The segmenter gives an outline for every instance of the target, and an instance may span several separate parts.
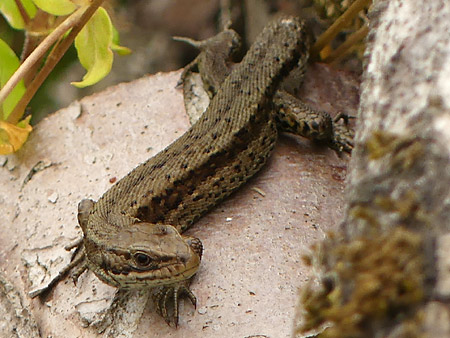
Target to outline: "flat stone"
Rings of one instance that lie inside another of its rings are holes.
[[[98,333],[87,325],[100,319],[102,310],[108,308],[115,290],[97,279],[91,272],[83,273],[76,286],[69,280],[62,281],[44,302],[27,297],[28,292],[46,284],[70,259],[71,254],[63,248],[81,236],[81,230],[76,221],[77,203],[84,198],[98,199],[110,186],[136,166],[168,145],[190,128],[184,110],[181,90],[175,88],[180,75],[178,71],[145,77],[132,82],[118,85],[78,101],[46,118],[36,126],[25,146],[17,153],[7,157],[9,163],[0,167],[0,200],[2,204],[0,225],[0,267],[19,292],[24,304],[34,317],[43,337],[97,337]],[[186,301],[181,301],[179,328],[169,327],[150,305],[138,304],[143,310],[127,307],[134,317],[115,323],[113,333],[118,337],[235,337],[258,336],[282,338],[291,335],[298,290],[311,279],[311,270],[303,264],[301,258],[312,244],[325,236],[325,232],[334,228],[342,217],[344,184],[348,156],[339,157],[332,151],[295,136],[282,135],[267,166],[247,184],[188,230],[188,234],[200,238],[205,248],[202,264],[192,284],[192,291],[198,296],[197,311]],[[42,159],[54,164],[38,172],[26,184],[22,183],[32,167]]]

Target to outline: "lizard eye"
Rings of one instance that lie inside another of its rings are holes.
[[[152,259],[146,254],[142,252],[138,252],[133,255],[133,256],[136,262],[139,266],[143,266],[143,267],[147,266],[151,263]]]

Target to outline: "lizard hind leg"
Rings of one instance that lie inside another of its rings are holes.
[[[334,137],[331,145],[330,146],[331,148],[340,152],[344,151],[350,153],[354,146],[354,137],[355,133],[353,128],[349,127],[349,118],[355,118],[344,113],[339,113],[333,120],[333,131]],[[338,123],[341,119],[344,123]]]
[[[300,100],[285,91],[277,91],[273,98],[275,117],[278,127],[283,131],[293,133],[307,138],[320,143],[324,143],[331,148],[339,153],[343,151],[350,153],[353,147],[353,131],[348,125],[347,121],[348,119],[346,115],[340,114],[333,120],[327,112],[312,109]],[[342,119],[344,123],[337,123]]]
[[[185,84],[187,79],[196,67],[201,76],[204,86],[210,97],[213,97],[226,77],[230,74],[231,70],[230,60],[234,54],[241,46],[241,40],[239,35],[231,28],[225,26],[225,29],[214,36],[205,40],[199,41],[184,37],[174,37],[173,39],[177,41],[184,42],[195,47],[200,50],[199,55],[185,67],[180,77],[180,80],[177,85],[178,87]]]

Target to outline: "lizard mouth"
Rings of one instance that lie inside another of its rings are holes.
[[[191,278],[198,270],[200,263],[200,259],[195,259],[195,256],[193,259],[185,263],[180,262],[168,264],[148,270],[140,270],[129,268],[129,267],[121,269],[111,269],[103,270],[102,272],[94,271],[99,278],[107,284],[122,288],[133,289],[137,289],[149,287],[153,287],[176,283]]]
[[[201,241],[195,242],[194,243],[188,242],[188,251],[181,254],[165,256],[152,257],[151,263],[144,267],[136,265],[130,258],[129,254],[125,255],[129,259],[123,260],[124,255],[117,252],[112,255],[108,255],[108,258],[103,261],[102,270],[94,270],[95,273],[101,280],[110,285],[122,288],[135,289],[158,286],[176,283],[191,278],[197,271],[199,267],[201,259]]]
[[[165,265],[152,270],[142,271],[132,271],[125,275],[126,274],[115,275],[114,277],[119,280],[120,287],[131,288],[153,287],[175,283],[188,279],[196,273],[199,267],[200,260],[193,259],[185,263],[180,262],[169,264],[163,264]]]

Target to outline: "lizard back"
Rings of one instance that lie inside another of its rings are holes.
[[[302,22],[298,19],[289,17],[269,24],[240,63],[225,80],[206,111],[194,125],[182,136],[156,155],[137,167],[107,191],[98,201],[91,212],[86,231],[100,232],[96,224],[100,220],[107,223],[102,232],[129,225],[137,221],[168,224],[175,226],[181,233],[207,211],[249,179],[264,165],[273,147],[277,137],[276,123],[271,112],[271,99],[276,88],[284,76],[298,63],[306,63],[308,46]]]

